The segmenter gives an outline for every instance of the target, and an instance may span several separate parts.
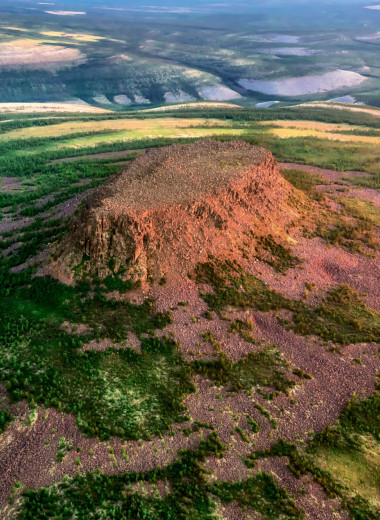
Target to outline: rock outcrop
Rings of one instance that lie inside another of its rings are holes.
[[[67,281],[72,281],[75,271],[88,272],[103,278],[113,270],[122,272],[124,278],[145,281],[149,276],[158,279],[170,273],[183,274],[210,255],[229,256],[246,247],[250,232],[259,234],[283,225],[290,188],[279,172],[272,154],[263,148],[255,147],[241,141],[219,142],[207,139],[186,145],[174,145],[145,152],[122,171],[107,182],[90,196],[74,220],[70,231],[55,251],[51,269],[54,274]]]

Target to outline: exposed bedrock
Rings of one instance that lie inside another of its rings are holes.
[[[183,274],[210,255],[221,256],[235,255],[247,242],[250,233],[263,234],[283,227],[292,214],[287,204],[290,188],[279,172],[272,154],[263,148],[255,147],[241,141],[219,142],[208,139],[185,145],[175,145],[146,152],[97,190],[87,199],[74,220],[70,231],[55,251],[51,269],[54,274],[67,281],[73,281],[74,272],[91,273],[103,278],[111,272],[121,270],[124,278],[145,280],[164,276],[171,272]]]

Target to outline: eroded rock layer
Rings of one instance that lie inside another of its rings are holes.
[[[61,279],[72,280],[75,272],[90,272],[102,278],[114,271],[120,271],[124,278],[145,281],[148,277],[159,278],[175,272],[183,274],[210,255],[229,256],[247,246],[251,232],[259,234],[283,225],[290,213],[287,204],[290,188],[279,172],[272,154],[263,148],[255,147],[241,141],[219,142],[208,139],[185,145],[175,145],[146,152],[92,194],[73,223],[70,232],[56,250],[52,269]]]

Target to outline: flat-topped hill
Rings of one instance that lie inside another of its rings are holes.
[[[240,141],[234,141],[227,143],[223,143],[210,140],[204,140],[188,145],[173,145],[168,147],[150,150],[142,155],[109,182],[99,189],[89,201],[93,208],[98,206],[102,208],[102,212],[139,211],[177,204],[184,204],[198,201],[202,196],[215,194],[241,177],[243,168],[256,166],[262,164],[264,160],[270,160],[270,154],[264,149],[252,146]]]
[[[72,269],[80,263],[84,270],[102,277],[110,273],[110,261],[117,270],[121,268],[126,278],[145,280],[149,277],[163,277],[170,271],[183,272],[211,254],[226,255],[242,247],[250,231],[260,234],[258,227],[267,229],[279,216],[286,201],[289,191],[288,185],[280,175],[271,153],[262,148],[252,146],[242,141],[220,142],[207,139],[186,145],[175,145],[145,152],[126,168],[94,192],[87,200],[84,208],[74,221],[71,229],[56,252],[58,273],[61,278],[72,278]]]

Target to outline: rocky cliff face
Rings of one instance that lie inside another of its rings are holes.
[[[239,141],[221,143],[210,139],[187,145],[175,145],[146,152],[125,169],[92,194],[75,220],[69,233],[56,250],[52,270],[61,278],[71,282],[75,266],[81,265],[81,270],[105,278],[110,272],[110,264],[116,272],[121,269],[124,278],[144,281],[149,277],[160,278],[171,272],[183,274],[210,255],[221,256],[233,255],[249,242],[249,233],[262,234],[282,225],[288,213],[287,202],[290,188],[280,174],[270,152]]]

